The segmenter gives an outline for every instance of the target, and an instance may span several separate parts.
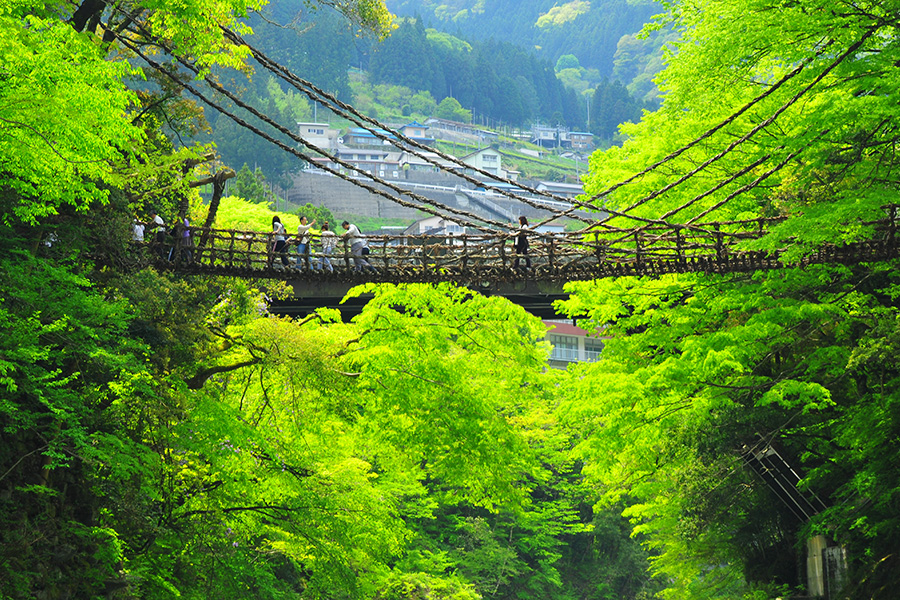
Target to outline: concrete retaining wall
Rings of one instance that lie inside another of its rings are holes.
[[[352,215],[380,218],[404,219],[410,222],[429,216],[426,212],[401,206],[387,198],[371,192],[343,179],[327,174],[302,172],[294,176],[294,186],[289,192],[289,203],[300,205],[308,203],[318,206],[326,206],[339,219]],[[410,173],[408,178],[396,180],[403,188],[447,206],[464,210],[492,220],[502,220],[497,215],[485,210],[475,202],[469,201],[462,195],[446,190],[437,190],[418,187],[406,187],[401,184],[414,182],[427,186],[453,187],[463,181],[457,177],[431,173]],[[514,199],[492,196],[489,200],[514,215],[525,215],[530,219],[545,218],[549,212],[534,208]],[[390,196],[398,196],[393,190],[386,190]],[[419,203],[407,197],[402,196],[405,201]],[[382,187],[375,184],[368,184],[374,187]]]

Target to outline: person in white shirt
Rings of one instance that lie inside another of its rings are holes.
[[[337,235],[329,229],[329,223],[325,222],[322,227],[320,235],[322,248],[322,254],[319,263],[318,268],[327,270],[329,273],[333,273],[333,267],[330,261],[331,254],[337,244]]]
[[[272,217],[273,237],[274,241],[273,250],[275,254],[280,256],[281,262],[283,267],[287,267],[289,264],[286,248],[286,230],[279,217],[276,215]]]
[[[144,242],[144,235],[145,225],[139,221],[135,218],[133,221],[132,230],[133,228],[133,241],[138,242]]]
[[[301,215],[299,224],[297,231],[298,240],[297,245],[297,267],[301,269],[301,265],[305,263],[309,268],[310,240],[309,231],[313,224],[315,224],[315,219],[311,222],[307,223],[306,216]]]
[[[357,226],[349,223],[348,221],[343,221],[342,226],[346,232],[341,236],[347,238],[351,246],[351,255],[354,261],[354,271],[368,270],[375,271],[375,269],[363,256],[363,249],[367,247],[366,238],[361,233]]]
[[[165,238],[166,231],[165,224],[163,220],[156,211],[153,211],[151,215],[151,219],[148,225],[150,229],[155,230],[154,239],[155,251],[161,258],[165,259],[168,253],[168,251],[165,246],[166,239]]]

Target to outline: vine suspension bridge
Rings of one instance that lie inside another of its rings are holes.
[[[192,243],[171,253],[163,245],[141,254],[141,261],[179,272],[283,280],[293,285],[296,296],[334,296],[354,285],[367,282],[403,283],[451,281],[484,292],[510,294],[499,289],[559,295],[565,282],[609,277],[679,273],[740,273],[819,263],[854,264],[896,258],[897,207],[889,204],[880,215],[871,206],[846,227],[855,233],[852,243],[817,243],[780,234],[777,225],[788,217],[727,220],[748,210],[727,210],[734,199],[754,193],[760,197],[744,205],[762,207],[769,188],[779,185],[775,175],[804,161],[805,155],[828,131],[810,131],[807,144],[785,145],[779,132],[765,137],[782,117],[818,88],[828,84],[827,78],[864,46],[875,30],[867,31],[840,47],[807,58],[760,88],[759,94],[653,163],[639,168],[591,196],[572,199],[537,190],[500,173],[475,167],[365,115],[279,64],[232,31],[222,30],[227,41],[242,48],[258,68],[386,144],[463,179],[470,186],[496,193],[548,215],[527,232],[530,245],[528,260],[515,252],[512,242],[518,233],[509,221],[471,212],[464,206],[450,206],[395,184],[314,144],[252,106],[189,58],[176,53],[135,15],[126,15],[122,28],[104,25],[104,31],[166,79],[237,125],[309,165],[399,205],[451,221],[477,233],[455,236],[368,236],[372,269],[357,270],[346,242],[338,246],[331,257],[333,272],[314,269],[321,257],[314,253],[297,257],[285,267],[274,251],[274,233],[212,229],[228,169],[222,170],[207,179],[215,188],[206,223],[187,232],[177,228],[175,240],[188,239]],[[122,31],[154,42],[193,80],[181,79]],[[570,233],[542,233],[544,224],[576,221],[581,231]],[[614,210],[628,198],[634,198],[630,205]],[[184,166],[186,175],[197,163]]]
[[[783,249],[773,252],[741,250],[740,243],[758,239],[769,233],[769,227],[783,219],[762,219],[682,225],[668,223],[648,225],[633,229],[609,229],[563,233],[527,233],[530,248],[527,255],[515,253],[513,243],[517,232],[452,235],[368,235],[369,254],[364,257],[372,268],[358,269],[345,238],[330,256],[332,271],[320,269],[322,254],[314,250],[305,256],[290,252],[289,266],[285,267],[274,250],[274,233],[190,227],[189,236],[183,238],[184,228],[176,228],[174,239],[189,239],[177,252],[155,242],[146,256],[164,268],[189,273],[287,280],[299,288],[324,282],[349,283],[378,282],[401,283],[450,281],[472,286],[528,281],[559,289],[567,281],[634,275],[660,275],[672,273],[731,273],[784,268],[781,258],[792,242],[785,239]],[[827,243],[798,261],[795,266],[822,263],[852,264],[896,258],[897,206],[890,206],[884,219],[858,224],[872,229],[872,239],[840,245]]]

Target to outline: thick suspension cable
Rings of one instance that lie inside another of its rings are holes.
[[[470,212],[450,207],[396,186],[349,163],[344,162],[318,147],[306,141],[241,100],[235,95],[209,77],[204,77],[204,81],[211,87],[231,100],[261,120],[311,151],[332,161],[350,170],[358,173],[363,177],[385,186],[399,194],[408,196],[426,204],[434,205],[439,209],[469,218],[471,221],[467,222],[459,218],[431,211],[427,211],[450,220],[459,221],[476,229],[484,229],[477,223],[488,223],[507,230],[513,229],[510,225],[483,217]],[[158,45],[171,55],[186,68],[200,76],[200,71],[188,61],[179,57],[161,41],[157,39],[134,19],[130,21],[142,31],[136,32]],[[538,202],[532,202],[525,198],[505,192],[507,196],[554,215],[561,212]],[[198,91],[194,89],[189,91],[220,112],[234,119],[229,113],[206,98]],[[355,185],[359,185],[358,180],[344,177],[338,172],[327,168],[322,169]],[[579,215],[574,215],[569,217],[591,225],[595,220]],[[399,204],[404,205],[402,201],[392,195],[379,194]],[[288,150],[304,160],[310,160],[307,155]],[[467,180],[478,185],[484,185],[481,181],[465,176]],[[373,189],[361,184],[364,189],[371,192]],[[570,204],[566,199],[560,197],[559,201]],[[148,60],[146,56],[140,55],[150,64],[154,62]],[[236,122],[242,126],[247,127],[246,123]],[[249,127],[256,135],[259,131]],[[273,67],[281,67],[276,63],[272,62]],[[137,53],[133,43],[130,48]],[[418,204],[410,207],[421,209]],[[163,70],[164,74],[171,77],[169,73]],[[124,39],[122,43],[128,45]],[[283,149],[288,149],[283,146],[279,145]],[[266,141],[272,141],[269,137]]]
[[[417,200],[423,204],[410,203],[383,191],[346,176],[338,170],[319,165],[324,171],[405,207],[424,211],[442,218],[463,224],[474,229],[489,232],[495,231],[484,227],[483,223],[494,225],[497,229],[509,231],[514,228],[509,224],[482,217],[470,212],[452,208],[394,185],[387,181],[359,169],[353,165],[340,160],[306,141],[242,101],[233,94],[206,76],[203,81],[261,120],[310,150],[332,160],[336,163],[400,194]],[[117,35],[122,44],[144,60],[149,65],[214,109],[233,120],[237,124],[285,151],[307,161],[310,157],[265,133],[205,96],[201,91],[177,79],[160,64],[150,58],[127,39]],[[196,73],[198,72],[192,65],[179,59],[180,63]]]
[[[446,171],[446,166],[428,155],[433,154],[455,165],[469,169],[492,180],[499,182],[532,194],[568,204],[570,199],[530,187],[524,184],[472,166],[458,158],[410,138],[401,132],[359,112],[353,107],[298,76],[282,65],[271,59],[240,36],[226,28],[222,28],[225,35],[235,43],[246,47],[258,63],[306,95],[312,100],[322,103],[336,114],[354,123],[380,140],[394,144],[399,140],[405,145],[404,149],[441,170]],[[508,190],[492,186],[487,182],[470,177],[464,173],[454,173],[469,182],[540,209],[548,210],[545,205],[531,202],[528,198],[514,194]]]
[[[775,111],[773,115],[756,126],[721,152],[706,161],[674,182],[652,192],[620,211],[612,211],[605,209],[611,216],[623,216],[632,218],[628,213],[649,201],[677,187],[722,158],[763,129],[767,127],[845,60],[856,52],[877,30],[873,28],[866,31],[862,37],[834,60],[811,82]],[[655,170],[664,164],[674,159],[734,121],[745,112],[772,94],[783,85],[798,75],[814,61],[820,57],[831,44],[830,41],[813,57],[802,63],[738,110],[693,140],[636,174],[612,185],[584,202],[576,202],[577,206],[586,208],[616,190]],[[681,211],[681,206],[676,211]]]
[[[770,159],[768,155],[741,169],[718,184],[657,219],[639,218],[629,213],[640,206],[672,190],[725,156],[754,135],[767,127],[848,57],[858,50],[876,30],[871,28],[812,81],[765,120],[726,148],[674,182],[652,192],[621,211],[596,206],[597,201],[674,159],[734,121],[741,115],[798,75],[823,53],[834,42],[829,42],[811,58],[802,63],[737,111],[701,135],[640,172],[612,186],[584,201],[556,196],[478,169],[474,171],[491,179],[530,193],[568,204],[569,208],[560,210],[485,183],[466,174],[453,173],[468,181],[554,215],[533,226],[539,226],[561,217],[568,217],[589,224],[588,228],[617,229],[605,222],[613,218],[624,218],[648,224],[669,224],[666,220]],[[329,173],[403,206],[420,210],[485,231],[490,231],[479,224],[488,224],[508,231],[512,229],[509,224],[485,218],[470,212],[453,208],[399,187],[338,158],[309,143],[242,101],[209,77],[203,77],[206,83],[267,124],[309,150],[363,177],[422,204],[411,203],[349,177],[334,169],[322,167]],[[453,164],[473,168],[457,158],[420,143],[360,113],[355,109],[297,76],[246,42],[242,37],[223,27],[226,38],[247,48],[258,63],[315,101],[320,101],[335,112],[379,138],[393,143],[399,140],[405,145],[405,150],[446,172],[446,166],[432,157],[438,156]],[[309,161],[309,156],[273,138],[212,101],[201,92],[175,79],[160,65],[150,60],[117,33],[104,26],[106,30],[114,35],[151,65],[207,104],[257,135],[299,158]],[[723,206],[726,202],[756,186],[787,163],[796,153],[755,181],[741,188],[688,222],[692,224],[699,218]],[[574,213],[580,209],[592,211],[603,210],[607,213],[600,222]],[[179,62],[199,76],[201,72],[188,62],[175,56]],[[145,30],[139,33],[175,55]],[[143,28],[134,17],[130,16],[130,23]],[[468,221],[452,214],[467,217]],[[378,128],[369,127],[366,122]]]

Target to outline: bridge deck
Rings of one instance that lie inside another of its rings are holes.
[[[520,286],[523,281],[540,282],[545,291],[558,291],[564,282],[618,276],[697,272],[714,273],[745,272],[782,268],[781,252],[768,253],[739,250],[740,242],[761,237],[772,220],[757,220],[689,226],[653,225],[634,230],[600,229],[586,233],[529,233],[528,269],[523,255],[516,254],[513,245],[516,232],[491,235],[382,235],[368,236],[369,255],[363,257],[372,267],[359,270],[344,238],[330,257],[334,272],[319,270],[322,255],[319,250],[303,256],[288,252],[289,266],[282,266],[282,255],[274,252],[274,233],[191,228],[189,237],[175,249],[165,242],[149,243],[148,257],[153,257],[158,265],[183,272],[258,278],[275,278],[306,286],[341,286],[369,281],[398,283],[451,281],[471,286]],[[799,264],[824,263],[850,264],[897,257],[894,222],[893,218],[869,223],[874,239],[839,246],[826,244]],[[183,229],[176,229],[175,239],[182,239]]]

